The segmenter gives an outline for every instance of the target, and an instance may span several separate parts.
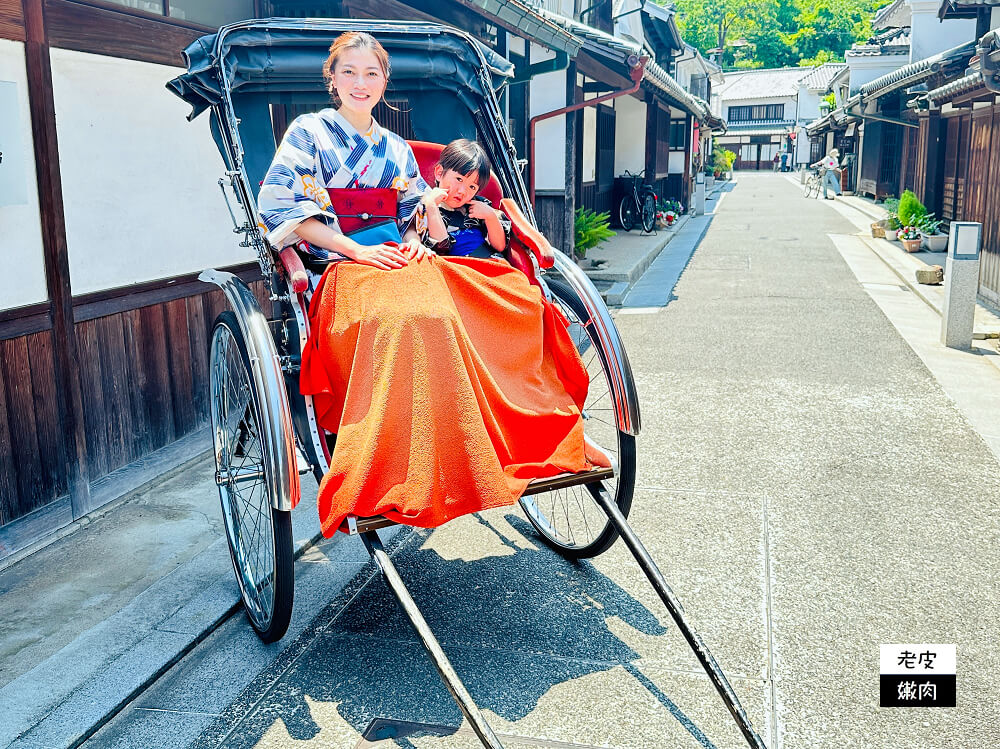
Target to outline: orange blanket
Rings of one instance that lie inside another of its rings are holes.
[[[434,527],[460,515],[516,502],[531,479],[586,469],[581,412],[588,386],[588,375],[567,332],[566,318],[518,271],[498,261],[435,257],[390,272],[347,262],[330,265],[320,282],[310,307],[311,337],[304,353],[300,380],[303,393],[313,395],[320,424],[338,435],[330,470],[321,483],[318,501],[323,533],[331,537],[348,513],[362,517],[380,515],[411,526]]]

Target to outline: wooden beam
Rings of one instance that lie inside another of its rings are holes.
[[[578,166],[576,162],[577,117],[583,115],[579,112],[572,112],[565,115],[565,180],[566,194],[563,214],[564,226],[564,240],[562,248],[571,258],[575,257],[574,251],[575,241],[575,212],[576,208],[575,189]],[[570,103],[576,103],[576,95],[577,69],[575,61],[570,61],[565,72],[566,77],[565,86],[565,102]]]
[[[67,477],[73,517],[80,517],[90,509],[90,497],[84,417],[80,382],[77,374],[80,368],[74,325],[57,136],[48,41],[42,0],[23,0],[26,38],[25,57],[41,223],[46,281],[53,331],[53,358],[56,396],[60,422],[63,426],[63,465]]]
[[[650,181],[655,180],[657,168],[657,133],[659,110],[659,106],[655,97],[647,92],[645,97],[646,107],[645,150],[645,173]]]
[[[692,118],[689,113],[684,119],[685,126],[684,131],[684,153],[685,157],[684,168],[684,173],[682,185],[682,192],[686,195],[681,201],[686,205],[690,205],[691,193],[691,154],[693,145]]]
[[[209,28],[151,15],[139,15],[107,7],[66,0],[44,0],[47,42],[52,47],[175,66],[183,66],[182,50],[197,38],[214,30]]]
[[[21,0],[0,0],[0,38],[24,42],[25,36],[22,6]]]

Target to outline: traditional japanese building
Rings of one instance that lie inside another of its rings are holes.
[[[727,121],[727,131],[724,137],[717,138],[716,143],[737,153],[735,169],[771,169],[775,155],[787,153],[791,164],[805,163],[809,153],[800,146],[806,139],[798,137],[806,124],[818,116],[820,103],[846,68],[843,63],[829,63],[811,68],[795,67],[726,72],[724,83],[713,92],[712,110]]]

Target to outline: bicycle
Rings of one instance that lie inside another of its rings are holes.
[[[822,182],[824,174],[824,170],[814,169],[805,184],[804,196],[807,198],[818,198],[822,188]]]
[[[626,192],[619,204],[618,213],[619,221],[624,231],[631,231],[637,216],[641,217],[641,224],[644,232],[651,233],[655,227],[657,197],[650,185],[639,182],[644,178],[644,171],[634,175],[626,169],[624,177],[631,180],[631,190]]]

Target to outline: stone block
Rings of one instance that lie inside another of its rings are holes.
[[[926,266],[915,271],[917,283],[931,285],[941,284],[944,279],[944,270],[942,266],[937,265]]]

